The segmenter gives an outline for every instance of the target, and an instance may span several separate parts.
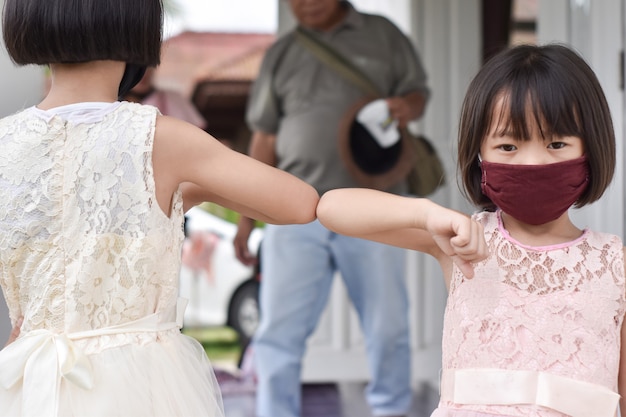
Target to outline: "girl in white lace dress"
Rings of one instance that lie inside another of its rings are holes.
[[[118,101],[141,77],[144,67],[158,65],[161,42],[162,6],[159,0],[4,0],[3,37],[11,58],[19,65],[49,64],[53,81],[48,95],[37,105],[0,120],[0,283],[14,324],[23,316],[19,338],[0,351],[0,416],[203,417],[223,416],[220,392],[204,350],[198,342],[179,333],[184,303],[178,299],[178,278],[183,231],[183,212],[201,201],[213,201],[260,220],[275,223],[304,223],[314,220],[318,196],[315,190],[296,178],[226,148],[203,131],[187,123],[160,115],[155,107]]]
[[[482,210],[471,217],[440,206],[426,199],[414,199],[368,190],[335,190],[322,196],[317,211],[320,221],[334,231],[426,252],[439,260],[449,292],[444,322],[440,404],[432,417],[538,416],[543,417],[615,417],[621,395],[626,394],[626,332],[623,328],[625,307],[624,247],[619,237],[576,227],[569,218],[568,208],[585,206],[599,199],[612,179],[615,163],[615,141],[609,109],[597,79],[584,60],[565,46],[518,46],[495,57],[482,68],[469,86],[462,110],[459,132],[458,161],[465,195]],[[626,415],[626,407],[621,404],[621,415]]]

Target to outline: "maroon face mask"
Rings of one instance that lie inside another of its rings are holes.
[[[571,207],[580,197],[587,187],[589,180],[589,169],[586,156],[562,162],[540,165],[521,165],[481,162],[482,177],[481,184],[482,191],[497,207],[514,218],[527,224],[540,225],[557,219]]]

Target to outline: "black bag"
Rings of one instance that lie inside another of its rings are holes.
[[[418,196],[426,196],[432,194],[436,189],[445,184],[445,169],[435,149],[428,139],[422,135],[414,136],[406,129],[402,129],[400,141],[388,148],[381,147],[366,129],[355,118],[356,112],[354,108],[348,111],[349,125],[340,128],[340,140],[347,136],[348,144],[340,143],[340,153],[348,169],[358,182],[364,186],[383,190],[393,185],[403,178],[407,180],[409,193]],[[299,27],[295,30],[297,40],[322,62],[366,93],[370,101],[383,96],[375,85],[357,68],[329,45]],[[362,107],[364,103],[358,103],[356,109]]]
[[[389,171],[397,164],[401,156],[403,145],[402,141],[399,141],[393,145],[386,148],[381,146],[371,135],[367,128],[355,120],[351,124],[348,136],[350,152],[355,164],[365,172],[375,175],[379,175]]]

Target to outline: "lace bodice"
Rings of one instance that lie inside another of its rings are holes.
[[[572,242],[545,248],[527,247],[511,238],[503,227],[499,214],[482,212],[474,216],[483,224],[491,256],[475,266],[475,279],[467,280],[455,267],[445,313],[443,345],[443,369],[484,368],[541,371],[601,385],[617,392],[617,373],[620,356],[620,331],[626,308],[623,245],[618,237],[586,230],[581,237]],[[465,407],[484,411],[514,415],[509,407],[505,411],[494,406]]]
[[[172,214],[168,217],[157,204],[152,169],[152,149],[157,108],[131,103],[120,103],[105,112],[95,112],[79,122],[33,108],[0,120],[0,282],[13,320],[24,314],[23,333],[44,327],[56,332],[79,332],[129,322],[174,306],[178,295],[178,278],[183,216],[181,194],[177,192],[173,201]]]

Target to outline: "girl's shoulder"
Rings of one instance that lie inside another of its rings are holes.
[[[622,256],[626,249],[624,246],[622,238],[614,234],[610,233],[596,231],[587,229],[587,239],[590,244],[595,247],[600,247],[613,248],[613,250],[619,252]]]
[[[604,251],[609,252],[616,256],[622,257],[625,249],[622,238],[615,234],[593,230],[586,227],[578,238],[571,241],[547,246],[531,246],[521,243],[511,236],[505,228],[502,219],[500,211],[481,211],[473,214],[471,217],[482,225],[486,235],[493,236],[497,236],[517,246],[521,249],[525,249],[533,251],[543,251],[560,250],[575,246],[586,246]]]
[[[78,103],[66,105],[47,110],[40,109],[36,106],[32,106],[18,111],[10,115],[0,118],[0,126],[9,126],[32,120],[49,124],[58,121],[64,122],[68,121],[75,124],[83,124],[96,123],[121,114],[146,115],[144,116],[153,117],[161,112],[154,106],[128,102],[116,102],[114,103]]]
[[[9,115],[0,118],[0,125],[7,126],[16,123],[17,121],[32,117],[33,117],[33,111],[34,107],[29,107],[31,108],[21,109]]]
[[[483,226],[485,230],[498,227],[499,221],[499,217],[497,212],[489,211],[478,211],[473,213],[471,217]]]
[[[108,115],[115,116],[121,114],[125,114],[129,115],[134,116],[153,118],[161,114],[160,110],[156,106],[148,104],[144,104],[132,102],[122,101],[123,102],[118,102],[116,107],[112,108]]]
[[[43,118],[38,113],[35,106],[23,109],[22,109],[4,117],[0,118],[0,139],[10,138],[23,132],[31,132],[44,133],[49,131],[51,126],[51,118]]]

